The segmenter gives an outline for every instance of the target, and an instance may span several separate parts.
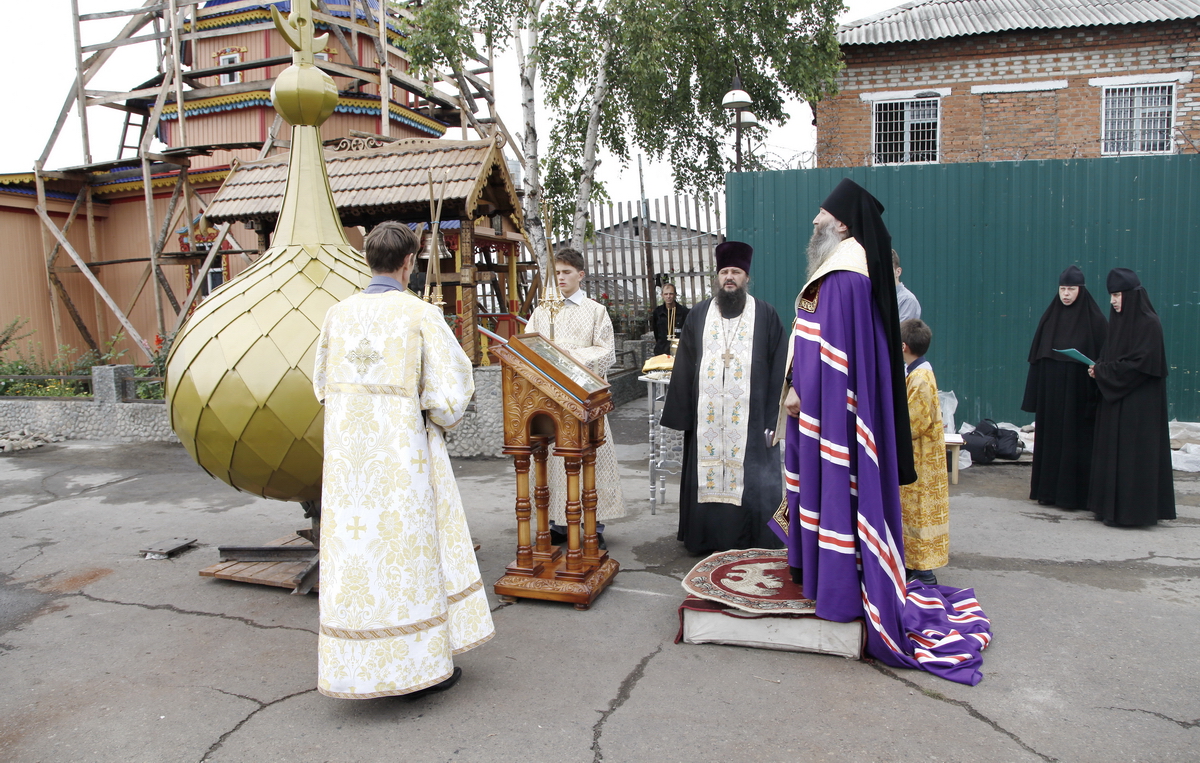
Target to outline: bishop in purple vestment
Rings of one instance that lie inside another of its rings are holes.
[[[890,666],[926,669],[951,680],[973,685],[980,681],[981,651],[990,640],[990,625],[969,589],[906,582],[899,485],[915,482],[894,280],[892,276],[890,235],[882,221],[883,206],[866,190],[847,178],[826,199],[816,219],[809,248],[808,279],[797,300],[791,343],[790,381],[784,403],[786,440],[785,461],[786,515],[781,511],[771,525],[787,545],[789,566],[808,597],[816,601],[816,616],[841,623],[862,618],[866,624],[868,653]]]

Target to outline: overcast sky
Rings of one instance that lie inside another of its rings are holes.
[[[66,0],[50,0],[38,3],[5,3],[5,21],[9,27],[8,43],[0,51],[0,69],[7,75],[0,79],[0,101],[7,104],[7,118],[0,122],[0,173],[29,171],[45,146],[50,131],[74,80],[74,53],[70,6]],[[145,44],[118,51],[89,84],[89,89],[126,91],[155,75],[152,46]],[[814,140],[810,112],[801,104],[789,104],[790,122],[772,131],[761,148],[782,160],[794,160],[812,149]],[[94,162],[115,158],[123,120],[121,112],[94,106],[89,112],[89,127]],[[522,122],[515,84],[515,65],[510,56],[499,64],[496,75],[497,93],[503,118],[511,131],[519,131]],[[83,164],[79,118],[73,111],[46,166],[53,169]],[[602,162],[600,178],[608,183],[613,200],[628,200],[639,196],[636,158],[629,168],[620,168],[615,161]],[[667,168],[645,164],[646,194],[651,197],[672,193],[672,179]],[[85,22],[83,44],[109,41],[123,25],[124,19]],[[839,21],[860,18],[899,4],[894,0],[850,0]],[[81,14],[136,7],[137,0],[79,0]]]

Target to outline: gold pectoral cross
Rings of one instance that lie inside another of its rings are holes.
[[[721,356],[724,361],[724,368],[730,368],[732,362],[735,356],[731,351],[727,350]]]

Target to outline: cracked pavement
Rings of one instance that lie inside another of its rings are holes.
[[[315,692],[317,600],[278,589],[200,578],[197,571],[217,561],[216,546],[260,543],[307,525],[299,506],[247,497],[206,476],[178,446],[68,442],[0,457],[0,686],[0,759],[7,761],[518,761],[617,763],[645,761],[1194,761],[1200,740],[1200,661],[1192,642],[1200,607],[1200,478],[1176,474],[1180,519],[1147,529],[1106,528],[1085,512],[1064,511],[1027,501],[1028,465],[1001,464],[967,469],[952,489],[951,565],[938,573],[941,582],[974,588],[995,629],[981,684],[969,688],[920,673],[832,657],[710,645],[675,645],[682,577],[695,562],[674,539],[677,489],[671,481],[668,504],[649,514],[644,402],[638,400],[611,415],[631,517],[610,522],[605,539],[623,571],[589,611],[529,600],[506,606],[491,596],[497,638],[457,660],[465,675],[453,691],[419,700],[334,701]],[[486,587],[501,575],[515,545],[514,481],[508,461],[455,461]],[[169,560],[143,560],[138,549],[172,537],[198,537],[198,546]]]

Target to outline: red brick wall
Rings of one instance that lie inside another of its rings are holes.
[[[1180,153],[1197,153],[1200,139],[1200,20],[1060,30],[1031,30],[912,43],[842,46],[846,68],[838,77],[839,95],[818,104],[818,167],[871,165],[872,104],[858,98],[863,93],[950,88],[951,94],[941,99],[941,162],[949,163],[1100,156],[1101,106],[1104,88],[1087,85],[1090,78],[1190,71],[1198,75],[1193,82],[1176,84],[1174,149]],[[1049,81],[1067,80],[1065,89],[1035,92],[971,94],[971,86]]]

